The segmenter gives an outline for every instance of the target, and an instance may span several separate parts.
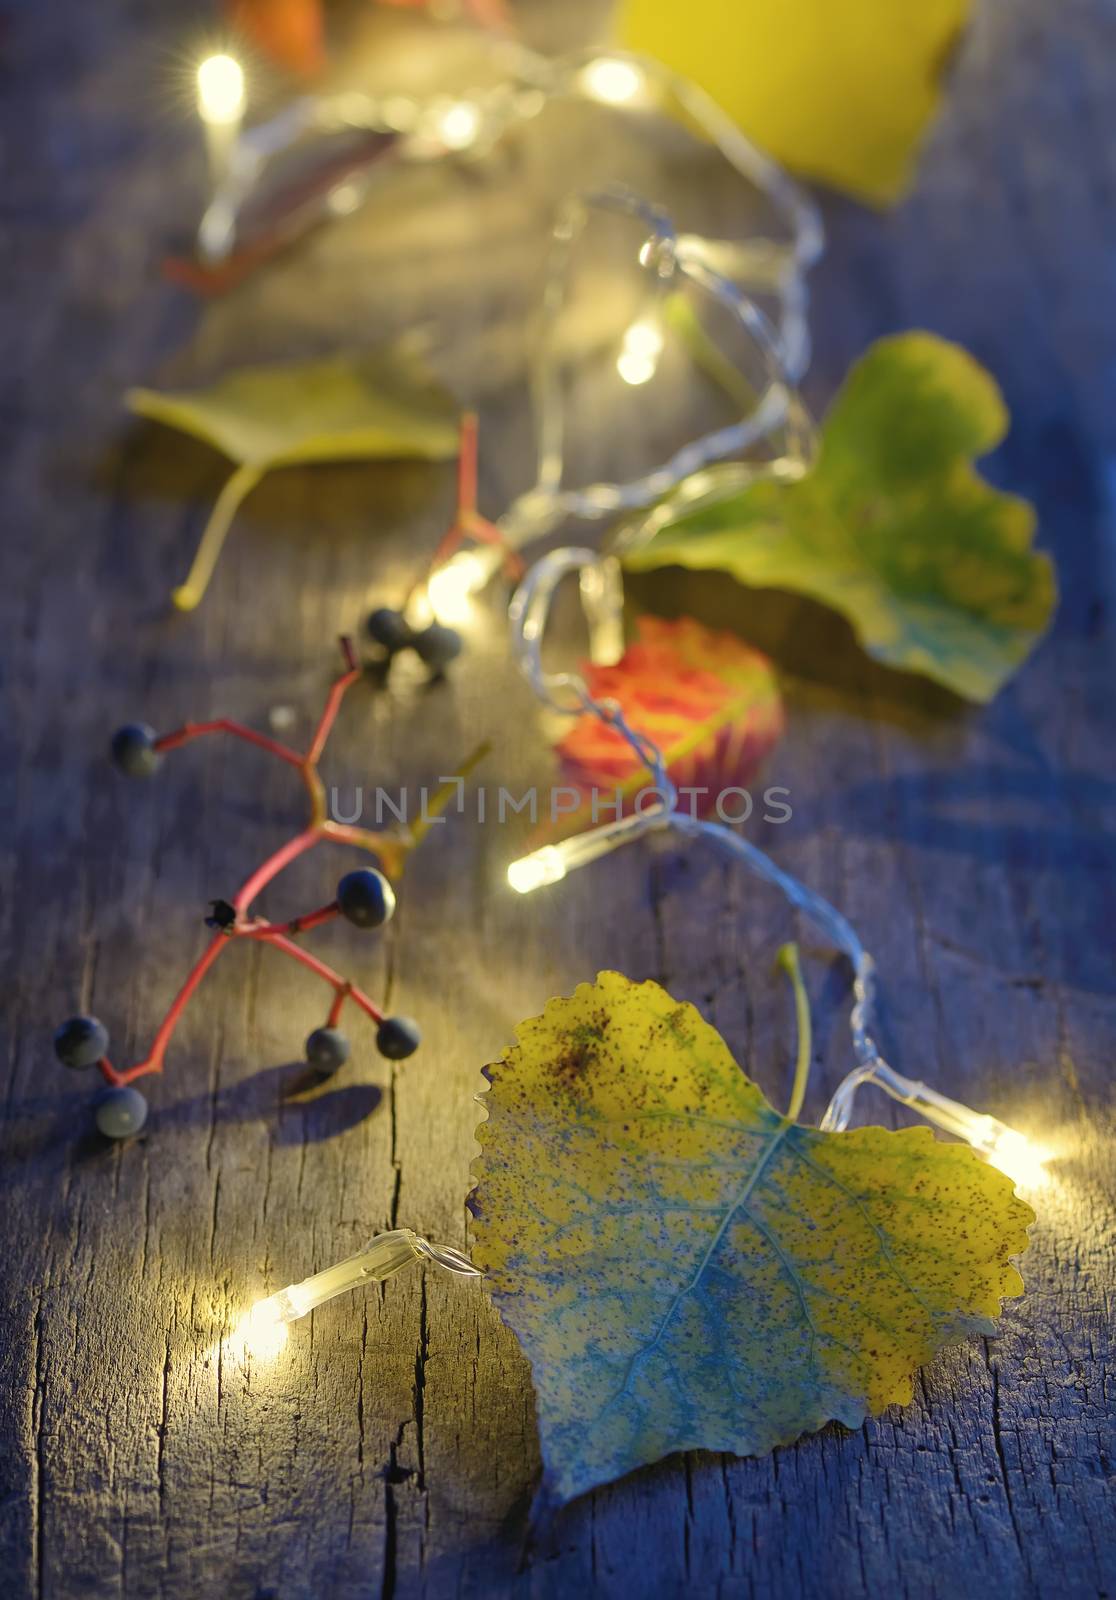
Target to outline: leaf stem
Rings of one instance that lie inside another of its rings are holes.
[[[191,567],[184,582],[172,591],[172,600],[176,608],[183,611],[192,611],[204,596],[233,519],[243,499],[261,481],[265,468],[246,464],[237,468],[222,488],[200,538]]]
[[[426,835],[432,823],[440,817],[455,793],[459,796],[459,809],[463,790],[464,781],[476,767],[491,752],[491,741],[485,740],[463,761],[455,774],[442,781],[432,797],[424,804],[424,815],[413,820],[408,826],[409,848],[416,848]]]
[[[789,1121],[797,1120],[803,1105],[812,1056],[812,1022],[808,996],[803,978],[797,943],[790,942],[780,946],[775,963],[786,972],[793,988],[798,1044],[791,1098],[786,1115]]]

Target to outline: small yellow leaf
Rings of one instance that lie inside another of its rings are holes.
[[[288,464],[377,457],[451,458],[457,450],[456,408],[448,395],[425,382],[395,354],[354,358],[335,357],[316,362],[271,365],[234,370],[206,389],[168,393],[142,388],[130,390],[125,398],[132,411],[187,433],[213,446],[238,464],[265,470]]]
[[[1013,1193],[1011,1182],[966,1145],[941,1143],[925,1128],[822,1133],[779,1115],[743,1073],[713,1027],[658,986],[606,972],[519,1027],[516,1045],[491,1067],[472,1207],[476,1221],[473,1261],[486,1272],[499,1310],[520,1340],[533,1370],[548,1492],[565,1500],[674,1451],[700,1449],[758,1455],[835,1419],[853,1427],[890,1404],[910,1401],[912,1374],[942,1346],[994,1330],[1002,1299],[1023,1292],[1012,1258],[1025,1249],[1033,1211]]]
[[[171,596],[179,610],[193,610],[204,594],[240,502],[269,470],[290,465],[371,458],[447,459],[456,453],[458,441],[456,405],[411,354],[399,348],[373,355],[246,368],[233,371],[208,388],[182,392],[162,392],[143,388],[131,389],[124,399],[134,412],[196,437],[223,453],[238,466],[226,484],[202,533],[190,572]]]
[[[938,106],[942,66],[969,13],[968,0],[764,0],[621,0],[619,36],[624,47],[651,55],[702,85],[759,145],[798,174],[834,185],[877,205],[896,201],[908,185],[922,135]]]

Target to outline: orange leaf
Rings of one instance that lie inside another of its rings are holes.
[[[783,707],[770,660],[731,633],[711,631],[687,616],[673,621],[647,616],[638,619],[636,637],[616,666],[585,665],[583,675],[593,697],[618,701],[631,727],[653,740],[663,752],[670,777],[678,787],[707,791],[695,799],[698,815],[712,809],[721,790],[745,786],[783,733]],[[586,712],[556,746],[569,782],[584,790],[621,789],[630,797],[650,782],[645,769],[622,735]]]
[[[326,60],[322,0],[225,0],[231,24],[277,65],[298,76],[312,77],[323,69]]]

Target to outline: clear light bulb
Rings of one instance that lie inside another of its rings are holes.
[[[566,875],[566,869],[560,849],[554,846],[545,846],[539,850],[510,863],[507,869],[507,879],[510,887],[518,893],[525,895],[541,887],[561,881]]]
[[[475,143],[481,126],[481,114],[477,106],[469,102],[461,101],[448,106],[439,116],[436,124],[438,137],[447,149],[457,151],[465,150]]]
[[[646,77],[636,64],[623,59],[600,57],[588,63],[581,72],[580,83],[582,90],[589,98],[611,105],[622,105],[636,100],[646,89]]]
[[[561,880],[571,871],[587,865],[647,832],[665,825],[669,820],[669,813],[659,804],[574,836],[556,845],[548,845],[511,863],[506,871],[509,886],[523,895]]]
[[[231,55],[221,53],[210,56],[201,62],[197,71],[197,101],[199,116],[208,124],[219,126],[235,125],[243,115],[245,103],[245,78],[241,66]]]
[[[991,1117],[982,1119],[992,1127],[984,1135],[971,1141],[990,1163],[1021,1187],[1028,1188],[1040,1187],[1050,1180],[1046,1167],[1052,1152],[1030,1140],[1027,1136]]]
[[[487,546],[483,549],[471,549],[458,552],[430,575],[425,587],[431,610],[440,623],[451,625],[467,622],[472,614],[472,599],[487,583],[501,564],[503,552],[494,546]]]
[[[639,386],[651,380],[655,375],[664,346],[664,338],[661,328],[655,320],[640,320],[630,325],[624,334],[621,351],[617,361],[617,370],[621,378],[631,386]]]
[[[375,1236],[362,1250],[327,1268],[252,1305],[229,1338],[232,1345],[255,1359],[268,1359],[278,1354],[287,1342],[289,1325],[332,1298],[367,1283],[382,1281],[417,1260],[428,1260],[460,1275],[480,1276],[465,1256],[450,1247],[435,1246],[409,1229],[399,1229]]]

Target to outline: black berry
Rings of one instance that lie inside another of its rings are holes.
[[[371,612],[366,621],[365,628],[370,639],[390,653],[394,653],[412,643],[412,630],[400,612],[383,606]]]
[[[380,1024],[377,1033],[377,1047],[380,1053],[389,1059],[396,1060],[404,1059],[416,1051],[421,1041],[421,1034],[417,1024],[410,1018],[399,1016],[384,1017]]]
[[[112,1086],[104,1090],[94,1101],[94,1116],[99,1131],[108,1138],[117,1139],[125,1138],[140,1132],[145,1122],[148,1108],[145,1097],[136,1089],[130,1086]]]
[[[324,1077],[336,1071],[348,1060],[350,1053],[350,1043],[344,1033],[333,1027],[318,1027],[308,1037],[305,1044],[306,1061]]]
[[[62,1064],[72,1069],[90,1068],[107,1055],[109,1044],[109,1035],[107,1029],[96,1017],[80,1015],[71,1018],[58,1027],[54,1035],[54,1047],[56,1055]]]
[[[155,748],[156,734],[147,724],[127,724],[117,730],[111,741],[111,756],[117,767],[129,777],[149,777],[156,771],[161,761],[161,756]]]
[[[423,631],[414,635],[411,643],[423,662],[434,671],[441,671],[460,655],[464,642],[456,630],[438,623],[433,623]]]
[[[377,928],[391,919],[395,909],[395,895],[386,877],[380,872],[373,869],[358,869],[347,874],[338,882],[337,899],[342,914],[355,925],[363,929]]]

